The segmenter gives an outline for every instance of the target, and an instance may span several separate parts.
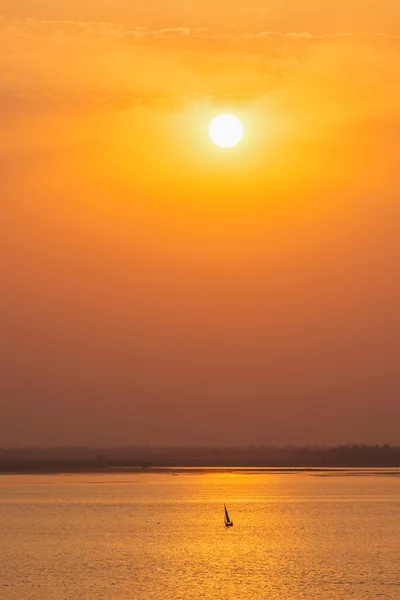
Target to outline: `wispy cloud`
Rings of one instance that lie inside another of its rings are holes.
[[[16,110],[24,103],[46,106],[69,106],[70,110],[86,106],[107,108],[145,106],[159,107],[184,105],[192,98],[205,97],[224,97],[259,98],[289,86],[298,87],[297,98],[311,90],[314,98],[324,98],[330,94],[340,102],[341,91],[347,86],[346,94],[360,94],[360,86],[374,87],[374,95],[381,82],[396,88],[400,79],[400,61],[398,55],[400,37],[382,32],[357,32],[315,33],[304,31],[259,31],[255,33],[238,33],[228,30],[213,32],[206,28],[172,27],[159,28],[131,27],[109,22],[7,18],[2,16],[0,22],[0,103]]]

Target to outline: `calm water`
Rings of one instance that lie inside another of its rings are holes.
[[[210,472],[206,474],[150,474],[39,476],[0,476],[0,600],[153,600],[203,599],[220,600],[384,599],[400,600],[400,477],[308,474],[224,474]],[[223,502],[228,506],[235,527],[226,529],[223,524]]]

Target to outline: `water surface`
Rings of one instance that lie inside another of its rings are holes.
[[[0,600],[183,600],[196,599],[219,600],[297,600],[314,599],[345,600],[400,599],[400,478],[371,472],[325,473],[220,473],[210,469],[203,473],[185,472],[173,477],[172,473],[116,473],[108,475],[0,475],[1,556],[0,567]],[[223,524],[223,505],[226,501],[235,527],[226,529]]]

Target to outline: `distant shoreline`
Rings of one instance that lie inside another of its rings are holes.
[[[156,474],[163,474],[167,476],[175,475],[206,474],[264,475],[282,475],[307,474],[322,477],[345,476],[385,476],[389,477],[400,476],[400,468],[376,467],[242,467],[205,466],[191,467],[126,467],[92,468],[39,469],[20,470],[8,471],[0,470],[0,475],[106,475],[116,474],[123,475],[133,474],[137,475]]]
[[[38,448],[0,449],[0,473],[112,473],[170,472],[168,470],[195,469],[200,473],[207,469],[224,470],[237,469],[276,473],[280,470],[286,473],[293,472],[326,471],[330,469],[376,469],[380,473],[382,469],[391,469],[396,475],[400,468],[400,447],[387,445],[377,446],[353,445],[330,447],[273,447],[259,446],[237,447],[139,447],[91,448]]]

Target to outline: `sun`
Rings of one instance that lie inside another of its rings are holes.
[[[209,135],[212,141],[221,148],[231,148],[237,145],[242,139],[244,132],[244,128],[240,120],[235,116],[231,114],[220,114],[211,121],[209,128]]]

